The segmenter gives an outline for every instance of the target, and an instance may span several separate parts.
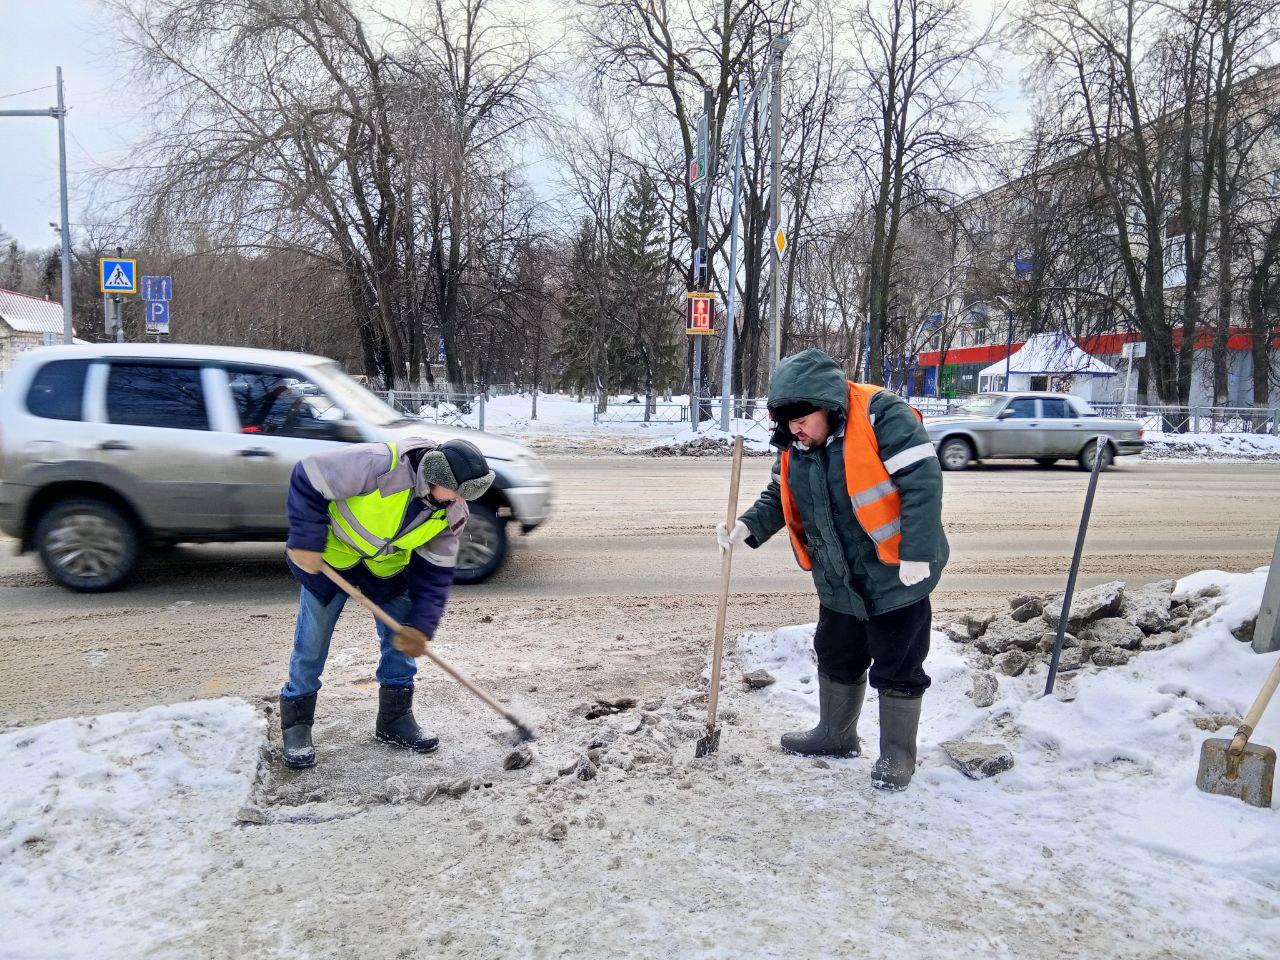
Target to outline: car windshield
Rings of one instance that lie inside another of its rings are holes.
[[[1004,401],[1005,397],[998,394],[977,394],[952,407],[950,412],[955,415],[986,417],[993,416],[995,412]]]
[[[411,422],[400,413],[344,372],[336,363],[327,363],[313,368],[316,381],[331,392],[335,401],[350,414],[373,425],[388,426]]]

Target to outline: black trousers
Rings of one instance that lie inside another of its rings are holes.
[[[821,606],[814,640],[819,672],[840,683],[853,684],[869,671],[869,684],[877,690],[895,690],[913,696],[922,694],[932,682],[922,667],[928,653],[932,617],[930,600],[927,596],[915,604],[864,620]]]

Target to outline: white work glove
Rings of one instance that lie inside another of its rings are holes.
[[[914,561],[902,561],[900,565],[899,576],[901,583],[907,586],[911,586],[921,582],[928,578],[930,574],[930,564],[926,562]]]
[[[728,550],[734,545],[745,542],[750,534],[750,529],[739,519],[731,532],[727,530],[725,523],[718,523],[715,529],[718,546],[722,553]]]

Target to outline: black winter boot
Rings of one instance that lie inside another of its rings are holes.
[[[282,696],[279,703],[281,724],[283,739],[283,759],[286,766],[293,769],[302,769],[312,767],[315,763],[315,753],[312,740],[312,730],[317,694],[313,694],[289,701]]]
[[[904,790],[909,784],[915,772],[917,759],[917,734],[923,695],[910,696],[890,689],[880,692],[880,757],[873,766],[871,780],[874,787],[892,791]]]
[[[379,686],[379,710],[376,723],[376,738],[381,742],[422,753],[433,753],[438,747],[438,738],[421,730],[412,713],[413,686],[403,687]]]
[[[819,673],[819,696],[820,714],[817,727],[805,732],[784,734],[781,739],[782,750],[789,753],[816,756],[853,757],[860,755],[860,746],[856,731],[856,725],[863,704],[866,687],[866,674],[856,684],[843,684]]]

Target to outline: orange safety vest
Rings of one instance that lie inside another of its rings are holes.
[[[846,422],[843,457],[847,489],[858,523],[875,544],[879,559],[887,565],[899,565],[899,549],[901,541],[901,497],[879,455],[878,444],[869,414],[870,401],[884,388],[849,381],[849,414]],[[813,568],[805,540],[804,530],[789,483],[790,447],[781,452],[781,488],[783,513],[793,549],[800,566],[807,571]],[[923,419],[919,411],[913,407],[916,417]]]

